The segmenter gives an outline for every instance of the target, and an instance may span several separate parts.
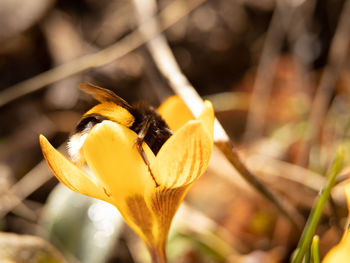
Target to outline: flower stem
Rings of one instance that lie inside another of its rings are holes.
[[[149,250],[152,258],[152,262],[155,263],[167,263],[166,253],[165,250],[165,246],[160,246],[162,247],[154,248],[150,248]]]

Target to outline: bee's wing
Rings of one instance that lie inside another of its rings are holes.
[[[102,103],[103,102],[112,102],[130,111],[132,108],[127,102],[113,92],[113,91],[96,86],[91,84],[85,83],[83,84],[79,84],[79,89],[80,89],[86,93],[93,96],[95,99]]]

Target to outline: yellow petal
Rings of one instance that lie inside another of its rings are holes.
[[[209,162],[213,145],[213,140],[210,136],[203,122],[199,120],[190,121],[167,140],[160,150],[155,160],[151,165],[151,169],[156,177],[157,182],[161,185],[169,188],[176,187],[180,187],[191,183],[203,174]]]
[[[101,180],[107,187],[107,191],[112,195],[114,199],[125,201],[125,198],[136,193],[143,195],[143,192],[146,185],[156,186],[148,170],[137,149],[135,143],[137,135],[133,131],[126,127],[110,121],[103,121],[102,123],[95,125],[88,135],[84,143],[83,148],[84,156],[89,167],[100,181]],[[154,158],[154,154],[145,143],[143,147],[149,161],[152,162]]]
[[[325,263],[348,263],[350,259],[350,235],[348,230],[343,237],[340,243],[334,247],[329,251],[325,257],[322,262]]]
[[[111,102],[105,102],[95,106],[87,112],[84,115],[84,116],[92,114],[99,114],[103,116],[108,118],[110,120],[130,128],[134,121],[134,119],[133,115],[124,108]]]
[[[346,184],[344,188],[347,202],[348,210],[350,213],[350,183],[349,183],[347,184]]]
[[[76,166],[58,151],[53,147],[43,135],[40,135],[39,139],[43,154],[46,160],[46,161],[52,172],[57,178],[60,181],[70,189],[79,193],[103,200],[109,201],[109,196],[105,193],[104,188],[94,177],[88,174]]]
[[[202,111],[199,117],[198,116],[198,120],[202,120],[205,126],[211,137],[212,138],[213,138],[214,128],[214,120],[215,118],[213,106],[211,102],[207,100],[205,101],[204,102],[204,106]]]
[[[158,113],[162,116],[168,125],[171,130],[176,131],[189,121],[194,119],[194,117],[192,113],[188,108],[182,99],[178,96],[171,96],[165,101],[164,101],[158,109]]]

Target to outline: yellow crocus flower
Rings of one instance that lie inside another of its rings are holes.
[[[346,229],[344,234],[340,242],[329,251],[325,257],[322,262],[325,263],[346,263],[350,262],[350,236],[349,229]],[[350,183],[345,186],[345,191],[348,207],[349,212],[350,210]]]
[[[152,177],[148,168],[135,146],[137,134],[126,126],[109,119],[95,125],[88,133],[79,152],[92,173],[88,173],[72,162],[54,148],[43,135],[40,135],[40,142],[43,154],[53,174],[67,187],[76,192],[106,201],[116,206],[130,227],[142,238],[150,252],[154,262],[166,262],[165,246],[168,233],[172,219],[190,187],[205,171],[209,162],[213,146],[213,137],[214,115],[212,104],[205,100],[202,113],[198,118],[194,117],[179,97],[171,97],[157,110],[175,133],[163,144],[156,157],[147,144],[143,142],[143,148],[149,162],[154,179]]]

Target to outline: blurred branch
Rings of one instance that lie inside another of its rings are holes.
[[[284,199],[280,196],[278,196],[270,190],[252,173],[248,169],[243,163],[238,155],[235,148],[230,140],[226,141],[216,141],[215,143],[218,147],[224,154],[229,161],[234,166],[250,185],[254,187],[261,194],[275,205],[277,209],[289,219],[296,227],[300,228],[303,223],[303,218],[302,216],[287,199]]]
[[[182,73],[164,36],[160,35],[152,39],[146,44],[154,61],[163,77],[167,80],[170,86],[185,102],[195,116],[199,115],[203,106],[203,101],[184,75]],[[214,134],[214,139],[216,144],[230,162],[249,183],[259,192],[274,204],[295,226],[300,227],[303,222],[303,218],[295,208],[286,200],[282,201],[281,197],[278,197],[273,193],[253,175],[241,161],[230,139],[217,119],[215,119]],[[134,0],[138,18],[141,25],[156,13],[156,2],[153,0],[143,1],[145,0]],[[147,26],[142,27],[142,31],[146,39],[150,39],[149,35],[154,35],[154,33],[159,31],[157,22],[154,19],[153,23],[148,23]]]
[[[39,188],[44,184],[50,179],[52,178],[52,174],[49,171],[45,161],[42,161],[37,165],[20,180],[15,184],[1,197],[0,202],[0,218],[4,217],[8,213],[18,206],[22,201]],[[63,146],[58,149],[62,150]]]
[[[245,159],[246,163],[252,168],[252,170],[263,172],[268,174],[276,179],[283,178],[287,180],[301,185],[311,190],[318,192],[326,183],[326,178],[323,176],[317,173],[294,164],[289,163],[272,158],[264,155],[257,154],[248,155]]]
[[[308,123],[309,127],[309,135],[306,139],[306,141],[300,151],[299,156],[299,163],[308,163],[309,148],[313,145],[320,134],[322,126],[333,91],[340,72],[346,60],[350,41],[350,25],[349,21],[350,17],[350,0],[345,1],[344,5],[333,40],[332,41],[329,53],[328,63],[323,72],[312,106]]]
[[[134,31],[116,43],[96,53],[90,54],[83,56],[64,64],[40,74],[34,77],[9,87],[0,93],[0,108],[10,102],[62,79],[95,67],[99,67],[110,63],[131,52],[174,24],[203,2],[205,0],[196,0],[192,1],[180,0],[176,0],[170,4],[160,12],[158,16],[151,17],[141,25]],[[158,19],[162,21],[162,26],[153,31],[145,38],[141,33],[150,25],[156,22]]]
[[[286,32],[292,20],[295,9],[294,7],[290,5],[289,1],[276,1],[276,9],[275,9],[269,26],[266,35],[261,56],[258,67],[254,83],[253,91],[248,114],[246,128],[244,137],[246,142],[261,135],[264,125],[266,114],[270,99],[271,91],[277,63],[277,58],[280,52]]]
[[[309,31],[311,27],[312,29],[313,18],[316,7],[317,0],[307,0],[294,14],[293,27],[290,27],[288,33],[287,31],[288,42],[292,49],[291,51],[294,59],[297,65],[296,69],[297,71],[297,75],[300,76],[300,89],[307,93],[311,95],[310,91],[312,86],[314,82],[313,78],[309,74],[314,60],[317,54],[317,47],[315,50],[315,45],[317,45],[316,36],[313,40],[313,33]],[[309,41],[305,41],[306,38]]]

